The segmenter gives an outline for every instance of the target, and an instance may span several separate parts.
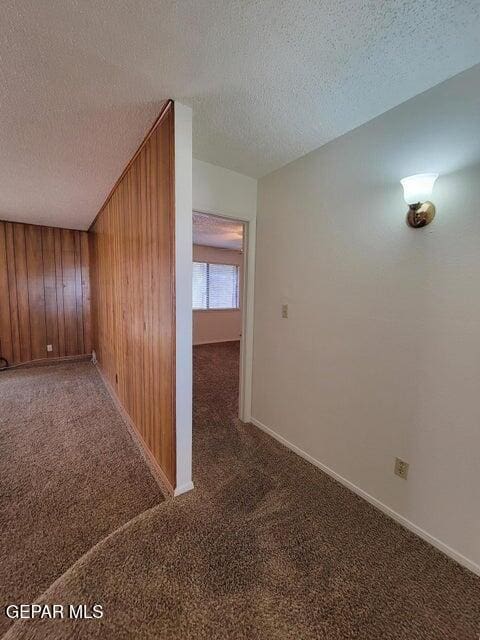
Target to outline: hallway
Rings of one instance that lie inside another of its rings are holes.
[[[106,613],[102,619],[69,621],[19,621],[13,624],[3,640],[77,638],[110,640],[164,638],[192,639],[205,638],[324,639],[402,640],[475,639],[478,630],[480,593],[478,579],[253,426],[240,424],[236,417],[238,374],[238,345],[228,343],[195,347],[194,491],[174,500],[163,500],[91,364],[61,365],[8,372],[0,377],[2,463],[2,523],[6,535],[0,569],[10,579],[2,598],[16,602],[69,603],[100,603]],[[17,429],[23,429],[23,439],[16,438]]]

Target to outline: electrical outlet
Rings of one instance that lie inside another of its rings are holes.
[[[46,348],[47,352],[52,352],[53,350],[53,345],[49,344],[47,344]]]
[[[409,467],[409,463],[406,462],[397,457],[395,460],[394,473],[401,478],[406,480],[408,475]]]
[[[287,319],[288,317],[288,304],[282,304],[281,311],[281,316],[283,319]]]

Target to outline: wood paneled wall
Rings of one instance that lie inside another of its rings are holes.
[[[12,365],[39,359],[73,356],[91,353],[90,292],[89,275],[89,248],[87,232],[6,222],[0,222],[0,352]],[[52,345],[52,351],[47,351],[47,345]]]
[[[91,227],[92,282],[93,304],[94,348],[100,369],[154,461],[171,487],[175,488],[175,341],[174,250],[174,134],[173,103],[168,103],[155,126],[123,174]]]

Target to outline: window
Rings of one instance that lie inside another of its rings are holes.
[[[193,262],[193,310],[200,310],[223,309],[239,309],[239,266],[233,265],[199,262]]]

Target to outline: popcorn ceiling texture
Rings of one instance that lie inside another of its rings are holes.
[[[172,96],[194,107],[194,157],[253,176],[260,177],[480,61],[480,6],[477,0],[424,0],[417,2],[394,0],[353,1],[271,0],[245,2],[218,0],[172,2],[153,0],[36,2],[32,0],[6,0],[2,4],[2,40],[0,46],[0,219],[87,229],[109,191],[156,116],[163,100]]]
[[[40,603],[102,603],[106,615],[100,620],[26,620],[14,622],[2,640],[56,640],[72,638],[79,640],[227,639],[258,640],[477,640],[480,629],[480,579],[440,553],[317,469],[251,425],[240,424],[237,418],[239,350],[238,342],[194,347],[194,491],[147,509],[97,543],[37,598]],[[92,492],[102,468],[92,469]],[[111,496],[118,501],[125,490],[120,484]],[[98,505],[91,500],[92,518],[98,518]],[[47,388],[37,379],[39,397]],[[91,384],[102,384],[93,370]],[[122,467],[113,470],[112,484]],[[88,374],[80,368],[79,382]],[[77,400],[74,387],[69,402]],[[19,589],[19,601],[28,602]],[[139,462],[139,472],[144,473],[144,466]],[[132,492],[137,480],[132,476]]]
[[[200,213],[193,213],[193,244],[236,250],[242,250],[243,246],[243,224],[234,220],[230,220]]]

